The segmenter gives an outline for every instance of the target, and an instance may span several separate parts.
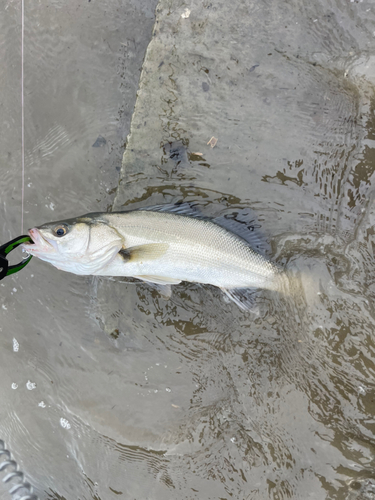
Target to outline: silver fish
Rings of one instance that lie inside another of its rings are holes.
[[[252,248],[257,241],[247,227],[224,217],[209,219],[200,215],[187,204],[177,205],[164,205],[123,212],[87,214],[78,218],[49,223],[28,230],[33,242],[22,245],[27,252],[53,265],[59,269],[80,275],[121,276],[132,277],[159,285],[173,285],[185,281],[213,285],[220,288],[243,309],[251,309],[253,288],[279,290],[281,272],[278,267]]]

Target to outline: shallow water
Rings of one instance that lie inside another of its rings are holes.
[[[145,284],[128,284],[115,280],[67,275],[34,259],[22,273],[3,281],[1,384],[2,403],[0,433],[41,497],[47,499],[140,498],[346,499],[373,498],[375,490],[374,463],[374,230],[375,211],[373,199],[375,110],[373,53],[375,25],[373,10],[368,2],[202,2],[158,2],[155,25],[151,38],[154,5],[128,1],[105,5],[93,1],[77,5],[55,2],[27,14],[25,39],[26,101],[26,226],[96,210],[130,208],[177,200],[198,201],[207,215],[253,208],[271,242],[272,259],[289,271],[291,296],[260,293],[256,311],[246,315],[214,288],[185,283],[175,287],[170,301]],[[18,65],[19,5],[8,1],[1,34],[1,54],[4,59],[2,104],[4,109],[3,162],[10,165],[2,181],[3,238],[18,235],[20,198],[19,118]],[[132,119],[121,172],[121,156]],[[213,149],[207,143],[213,135],[219,140]],[[19,352],[13,352],[13,337],[19,344]]]

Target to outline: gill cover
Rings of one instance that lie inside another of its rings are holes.
[[[123,242],[119,233],[107,224],[106,220],[96,220],[86,216],[81,218],[49,223],[29,230],[29,234],[35,244],[24,244],[24,249],[29,253],[41,259],[50,263],[59,269],[81,275],[97,274],[101,269],[110,263],[122,247]]]

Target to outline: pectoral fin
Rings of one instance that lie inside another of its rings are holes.
[[[121,255],[125,262],[139,262],[153,260],[157,259],[163,256],[166,252],[169,246],[168,244],[164,243],[151,243],[132,247],[125,249],[121,249],[118,254]]]

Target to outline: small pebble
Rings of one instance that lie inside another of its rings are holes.
[[[69,421],[64,418],[60,418],[60,424],[63,428],[68,429],[72,428],[71,427],[70,423],[69,422]]]
[[[184,14],[183,12],[181,15],[181,17],[185,19],[189,17],[191,12],[188,8],[185,8]]]
[[[19,345],[18,341],[14,338],[13,339],[13,350],[14,352],[18,352],[19,350]]]

